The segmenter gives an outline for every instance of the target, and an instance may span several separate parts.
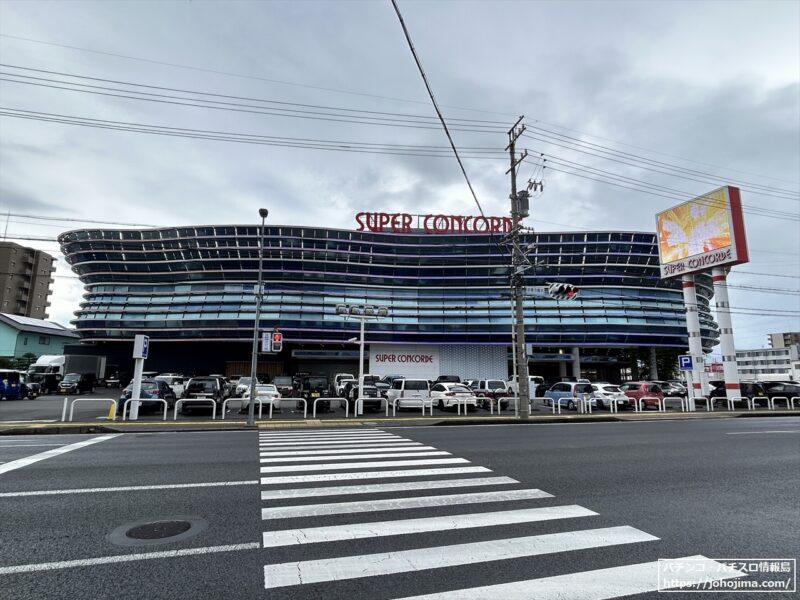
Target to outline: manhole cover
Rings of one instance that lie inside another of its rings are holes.
[[[124,534],[130,538],[144,540],[162,539],[175,536],[184,532],[191,528],[191,524],[187,521],[160,521],[149,523],[131,528]]]
[[[107,541],[116,545],[125,546],[159,545],[180,542],[195,536],[207,529],[209,523],[201,518],[193,516],[171,515],[158,518],[144,519],[124,524],[116,528],[105,537]]]

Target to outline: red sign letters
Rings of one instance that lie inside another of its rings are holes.
[[[413,217],[417,216],[417,229],[421,229],[427,234],[479,233],[506,233],[512,230],[512,220],[508,217],[500,217],[462,216],[438,214],[434,215],[414,215],[402,213],[362,212],[355,215],[356,221],[359,225],[358,231],[401,233],[413,233],[412,227]]]

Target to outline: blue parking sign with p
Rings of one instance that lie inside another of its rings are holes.
[[[679,355],[678,359],[679,370],[693,370],[693,360],[691,355]]]

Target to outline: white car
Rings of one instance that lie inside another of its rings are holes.
[[[248,377],[240,377],[235,387],[234,394],[235,397],[244,397],[244,394],[250,390],[251,384],[251,377],[247,376]]]
[[[337,381],[334,385],[335,389],[335,395],[338,397],[344,397],[345,393],[345,386],[349,383],[357,381],[352,377],[348,378],[342,378]]]
[[[470,388],[462,384],[448,382],[435,384],[431,389],[430,393],[430,397],[433,402],[439,409],[454,408],[458,405],[466,405],[467,410],[470,407],[477,408],[477,398]]]
[[[625,408],[629,406],[629,399],[621,390],[618,385],[608,384],[596,384],[592,384],[592,388],[596,402],[598,408],[609,410],[612,404],[616,403],[618,408],[622,407]]]
[[[281,407],[281,395],[274,384],[258,384],[256,387],[256,395],[259,400],[261,400],[263,405],[268,407],[271,403],[274,410],[279,410]],[[250,389],[248,388],[243,395],[242,405],[240,411],[244,412],[248,410],[250,402]],[[259,405],[256,402],[256,407]]]
[[[397,408],[421,408],[424,401],[426,406],[430,400],[430,386],[428,380],[418,379],[396,379],[393,383],[391,388],[387,392],[387,400],[390,407],[397,398]]]
[[[155,377],[154,379],[163,381],[167,383],[175,394],[178,399],[183,398],[186,386],[185,378],[179,375],[169,374],[163,374]]]
[[[529,396],[530,399],[537,397],[537,391],[544,391],[544,379],[539,376],[528,376]],[[513,375],[506,383],[509,391],[516,395],[518,394],[517,376]]]

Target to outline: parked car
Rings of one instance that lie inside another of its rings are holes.
[[[681,384],[681,383],[673,381],[653,381],[661,387],[665,397],[686,397],[688,393],[686,387]]]
[[[766,397],[765,386],[756,382],[740,382],[739,387],[739,392],[735,395],[746,398]],[[727,392],[724,380],[714,380],[709,382],[710,389],[709,393],[709,397],[717,401],[721,400],[723,405],[727,405]],[[763,400],[760,404],[767,404]]]
[[[412,408],[421,408],[423,402],[427,402],[430,397],[430,385],[428,381],[423,379],[396,379],[387,393],[387,401],[390,405],[397,399],[397,409]]]
[[[458,383],[442,382],[432,386],[430,392],[430,398],[437,407],[442,410],[451,408],[455,409],[456,405],[465,405],[467,410],[471,407],[477,409],[477,398],[472,390],[463,384]]]
[[[339,397],[344,386],[343,386],[342,382],[346,380],[354,380],[355,376],[350,373],[336,373],[333,378],[331,385],[330,395]]]
[[[281,410],[281,395],[277,387],[273,384],[256,384],[256,396],[262,403],[268,407],[271,403],[274,410]],[[243,413],[248,411],[251,397],[251,390],[249,385],[242,395],[243,400],[239,411]],[[258,409],[258,403],[256,403],[255,408]],[[241,378],[245,380],[250,378]]]
[[[478,405],[487,410],[492,406],[497,404],[497,399],[513,395],[512,391],[508,389],[506,382],[502,380],[490,379],[482,379],[474,381],[471,387],[478,399]],[[509,405],[509,400],[502,400],[500,403],[500,408],[507,409]]]
[[[790,399],[794,397],[800,397],[800,384],[791,382],[765,382],[761,384],[764,390],[764,395],[771,399],[778,398],[778,397]],[[764,404],[762,400],[760,404]]]
[[[347,397],[346,394],[347,384],[353,384],[349,387],[356,384],[356,380],[353,378],[348,379],[341,379],[338,384],[335,385],[335,391],[334,395],[341,398]]]
[[[441,375],[437,377],[434,383],[461,383],[461,377],[454,375]]]
[[[382,403],[382,396],[379,388],[374,385],[375,379],[365,377],[365,382],[363,386],[363,390],[359,388],[358,382],[354,381],[346,386],[348,395],[346,397],[350,402],[355,411],[355,401],[360,398],[363,399],[363,410],[370,410],[375,411],[380,410]]]
[[[184,400],[181,404],[181,413],[187,413],[197,408],[202,408],[209,409],[211,405],[206,399],[214,400],[217,405],[221,405],[226,397],[226,393],[225,389],[226,383],[223,377],[218,377],[206,376],[204,377],[195,377],[190,379],[186,387],[185,396]],[[194,399],[198,401],[191,401]]]
[[[587,395],[593,408],[597,406],[597,397],[591,383],[579,383],[574,381],[572,382],[558,382],[553,384],[544,394],[546,407],[555,405],[564,406],[569,410],[577,410],[577,404],[575,399]]]
[[[288,398],[294,396],[294,390],[292,378],[288,376],[283,375],[274,377],[272,384],[276,386],[283,399],[284,398]]]
[[[65,375],[58,385],[58,393],[71,395],[74,394],[81,394],[85,392],[91,393],[94,389],[96,378],[93,373],[70,373]]]
[[[310,375],[305,377],[301,380],[300,397],[304,398],[307,402],[309,411],[312,410],[313,402],[318,398],[328,397],[329,389],[329,382],[327,376],[321,375]],[[324,412],[330,410],[330,401],[322,401],[317,404],[318,410]]]
[[[644,399],[643,406],[643,410],[651,406],[658,408],[660,400],[664,398],[664,392],[657,383],[645,381],[627,382],[620,385],[620,389],[629,399],[628,407],[634,408],[640,399]]]
[[[22,374],[15,370],[6,370],[4,369],[0,371],[0,398],[9,400],[24,399],[28,396],[30,391],[27,384],[23,380]]]
[[[528,378],[529,394],[529,398],[532,399],[536,397],[541,392],[544,385],[544,381],[543,377],[530,375]],[[514,395],[518,395],[517,375],[513,375],[506,383],[507,387]]]
[[[611,405],[616,404],[617,409],[627,407],[629,400],[627,396],[622,392],[619,386],[605,383],[596,383],[591,385],[596,402],[592,404],[601,409],[610,410]]]
[[[388,394],[388,390],[392,387],[389,383],[381,379],[375,381],[373,381],[372,385],[377,388],[378,392],[381,397],[386,398]]]
[[[234,392],[233,397],[242,398],[247,391],[250,390],[252,378],[248,376],[238,378]],[[256,383],[260,383],[257,378]]]
[[[185,379],[183,376],[174,374],[163,374],[153,378],[157,380],[166,382],[171,387],[177,398],[182,398],[185,392]]]
[[[175,393],[169,385],[165,381],[157,379],[143,379],[141,383],[140,396],[140,409],[152,409],[156,410],[163,409],[163,403],[154,399],[166,400],[169,408],[173,407],[177,399]],[[122,390],[118,402],[118,411],[123,411],[125,401],[132,397],[133,383],[132,383]]]

